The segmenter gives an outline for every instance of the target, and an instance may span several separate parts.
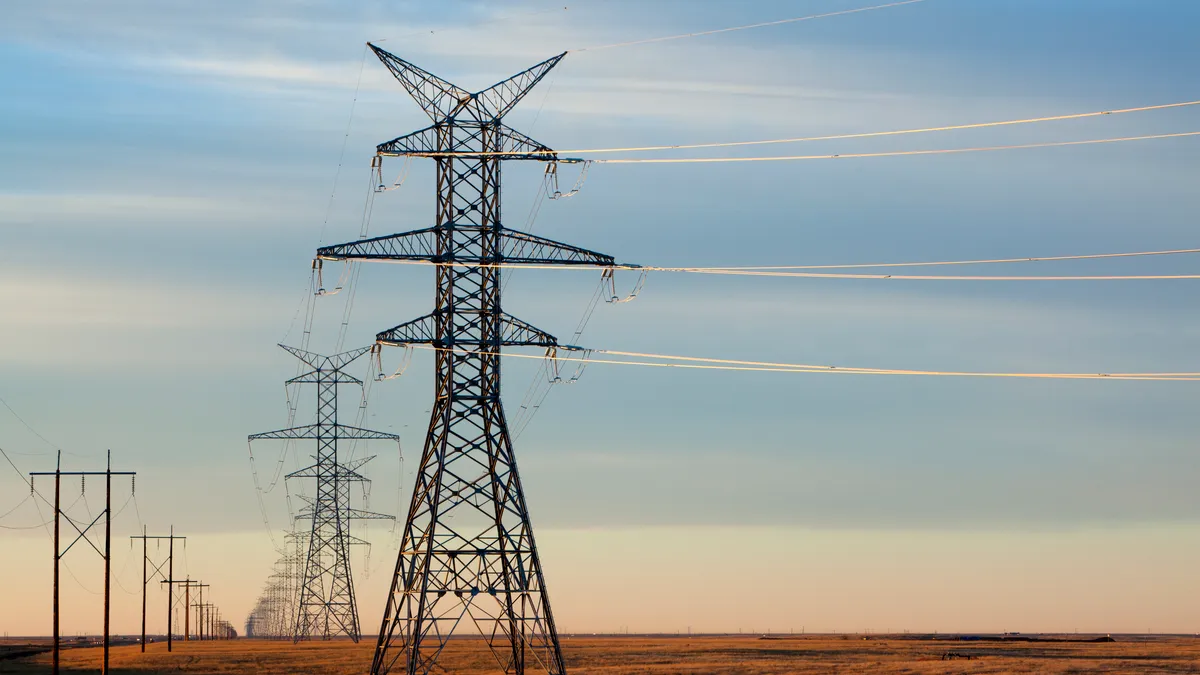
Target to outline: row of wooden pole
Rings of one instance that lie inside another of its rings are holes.
[[[111,596],[110,587],[111,573],[112,475],[135,476],[135,472],[115,472],[111,470],[111,451],[109,451],[106,470],[101,472],[65,472],[61,470],[61,451],[59,451],[55,472],[31,472],[30,489],[34,490],[34,476],[55,476],[53,543],[54,547],[53,574],[53,638],[52,675],[59,675],[61,642],[60,625],[60,563],[66,552],[82,539],[88,542],[104,559],[104,606],[102,675],[109,673]],[[168,592],[167,613],[167,651],[173,651],[172,615],[175,607],[175,587],[182,585],[184,589],[184,641],[191,640],[190,618],[193,607],[197,610],[198,639],[228,639],[234,637],[232,626],[220,619],[219,610],[211,603],[203,603],[203,590],[210,585],[188,579],[176,580],[173,573],[174,541],[187,539],[174,534],[172,525],[169,535],[150,535],[143,524],[143,533],[130,538],[143,540],[143,575],[141,631],[141,652],[146,650],[147,586],[153,575],[165,576],[160,583],[166,584]],[[83,481],[87,475],[104,475],[106,487],[105,508],[91,523],[81,529],[68,516],[67,521],[79,533],[64,551],[61,546],[61,476],[80,476]],[[167,572],[163,575],[160,561],[151,574],[148,547],[148,540],[168,540]],[[86,534],[99,520],[102,515],[105,521],[104,550],[100,551]],[[199,588],[199,598],[195,606],[191,602],[190,592],[192,588]]]

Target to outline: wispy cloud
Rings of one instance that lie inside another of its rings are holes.
[[[0,360],[15,365],[52,364],[56,367],[108,368],[151,363],[222,363],[248,361],[253,358],[240,343],[243,336],[258,332],[268,325],[273,333],[290,309],[282,307],[295,299],[273,298],[269,292],[220,286],[204,287],[165,284],[156,280],[117,280],[59,273],[33,267],[9,268],[0,275],[0,312],[6,319],[0,327],[0,340],[5,346]]]
[[[238,199],[174,195],[146,194],[126,194],[115,192],[67,193],[0,193],[0,225],[103,225],[107,227],[153,223],[165,226],[194,222],[199,219],[213,225],[220,225],[224,219],[236,217],[239,221],[249,218],[278,212],[278,208],[259,202]]]

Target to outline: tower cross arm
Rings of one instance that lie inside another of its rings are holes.
[[[322,378],[321,371],[311,371],[285,381],[285,385],[300,384],[325,384],[329,383],[340,384],[352,384],[363,385],[362,381],[339,370],[334,370],[333,375]]]
[[[428,344],[446,348],[454,347],[440,338],[438,329],[439,314],[435,312],[376,334],[376,342],[384,345],[395,346],[411,344]],[[548,333],[506,313],[500,315],[500,339],[497,346],[524,346],[553,347],[558,346],[557,339]]]
[[[347,509],[346,512],[349,518],[364,520],[395,520],[395,517],[391,515],[357,509]]]
[[[437,228],[426,228],[413,231],[371,238],[319,248],[316,255],[318,260],[342,261],[362,260],[393,261],[428,261],[435,260]]]
[[[566,51],[537,64],[476,94],[474,98],[482,113],[490,114],[493,119],[498,119],[504,116],[566,56]]]
[[[317,438],[317,431],[318,425],[314,424],[249,435],[248,441],[273,439],[278,440],[307,439],[312,439]]]
[[[612,267],[617,264],[612,256],[526,233],[505,228],[500,230],[499,256],[472,256],[438,253],[436,239],[438,233],[450,227],[428,228],[322,247],[316,251],[317,260],[344,261],[357,261],[429,262],[446,265],[577,265],[601,267]],[[454,230],[466,233],[484,228],[472,225],[455,225]]]
[[[612,256],[519,231],[506,229],[501,232],[502,262],[506,264],[532,265],[549,264],[577,265],[603,267],[613,267],[616,263]]]
[[[399,441],[399,435],[388,433],[345,425],[337,424],[331,426],[335,429],[338,437],[344,439],[367,440],[382,440]]]
[[[455,114],[472,99],[469,92],[406,61],[368,42],[369,47],[431,119],[436,122]]]
[[[340,369],[369,351],[370,347],[362,347],[330,356],[324,356],[290,346],[279,344],[280,347],[317,371],[331,371]]]
[[[451,133],[451,124],[440,123],[380,144],[375,149],[379,156],[451,157],[465,158],[480,157],[504,160],[533,160],[575,163],[583,160],[559,158],[553,149],[501,123],[488,126],[488,151],[480,151],[472,141],[480,140],[483,126],[475,124],[456,122]]]
[[[566,56],[564,52],[532,66],[488,88],[473,94],[407,61],[368,42],[369,47],[418,104],[435,123],[462,115],[480,122],[494,122],[504,116]]]
[[[339,481],[346,482],[361,482],[365,483],[371,481],[357,472],[349,469],[342,465],[336,465],[334,472],[322,472],[320,467],[315,465],[311,465],[302,469],[286,474],[285,478],[289,479],[302,478],[322,478],[328,476],[335,476]]]

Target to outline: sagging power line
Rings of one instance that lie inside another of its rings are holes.
[[[1112,281],[1145,280],[1185,280],[1200,279],[1200,274],[1058,275],[920,275],[845,273],[805,271],[812,270],[953,266],[1039,262],[1052,262],[1178,255],[1200,253],[1200,249],[1173,249],[1169,250],[1035,257],[888,263],[864,263],[812,265],[686,267],[680,266],[627,265],[615,264],[605,270],[610,280],[612,270],[627,270],[641,273],[658,272],[736,276],[829,279],[854,279],[948,281]],[[375,261],[397,264],[460,268],[477,267],[499,269],[516,268],[550,270],[575,270],[588,269],[578,265],[554,263],[462,262],[445,262],[385,257],[384,248],[380,248]],[[639,280],[634,296],[643,282]]]
[[[983,371],[955,371],[873,368],[714,358],[601,349],[590,349],[574,346],[559,345],[552,354],[542,355],[475,351],[415,344],[402,346],[463,354],[484,354],[509,358],[534,359],[551,359],[568,363],[604,364],[648,367],[761,372],[928,376],[946,377],[1031,379],[1163,381],[1200,381],[1200,372],[1091,372],[1057,373]],[[595,358],[596,354],[618,357],[653,359],[654,361]]]
[[[544,151],[548,154],[568,155],[607,154],[621,152],[641,152],[725,148],[840,140],[846,140],[911,135],[939,132],[967,130],[1025,125],[1057,121],[1064,121],[1186,107],[1200,105],[1200,100],[1181,102],[1049,116],[1019,118],[1006,120],[881,131],[740,141],[597,148],[584,148]],[[422,156],[445,156],[451,153],[430,153]],[[459,156],[463,153],[453,153]]]
[[[665,158],[628,158],[587,160],[594,163],[605,164],[665,164],[766,162],[845,159],[958,154],[984,152],[1104,144],[1200,136],[1200,131],[1184,132],[1094,139],[976,147],[857,153],[806,155],[739,157]]]

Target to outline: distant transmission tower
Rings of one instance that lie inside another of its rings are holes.
[[[353,586],[349,554],[349,545],[362,542],[351,537],[349,522],[353,519],[384,519],[392,517],[350,508],[350,485],[368,481],[356,470],[373,457],[365,457],[343,465],[338,458],[338,440],[346,439],[399,441],[399,436],[340,424],[337,419],[337,385],[342,384],[363,384],[361,380],[341,372],[342,368],[369,351],[366,347],[331,356],[323,356],[291,347],[279,345],[313,369],[286,382],[317,385],[317,420],[315,424],[248,436],[250,441],[265,439],[316,439],[317,450],[313,465],[287,475],[287,478],[311,478],[316,480],[315,496],[296,519],[311,519],[311,531],[308,537],[308,552],[299,577],[298,607],[294,627],[293,640],[298,641],[318,636],[326,639],[343,634],[357,642],[361,634]]]
[[[429,673],[456,628],[472,623],[483,635],[503,672],[520,674],[531,670],[563,674],[564,664],[501,401],[500,349],[513,346],[557,348],[556,338],[501,311],[501,265],[532,264],[614,266],[609,256],[504,228],[501,223],[501,160],[579,161],[559,159],[550,149],[502,124],[502,118],[565,56],[560,54],[478,93],[470,93],[370,44],[375,53],[434,122],[432,126],[377,146],[377,155],[432,157],[436,164],[437,187],[436,222],[431,228],[321,248],[316,257],[325,260],[398,260],[431,262],[436,265],[435,310],[430,314],[378,334],[380,344],[431,344],[435,350],[436,392],[429,427],[371,673],[388,673],[400,663],[406,673]]]

